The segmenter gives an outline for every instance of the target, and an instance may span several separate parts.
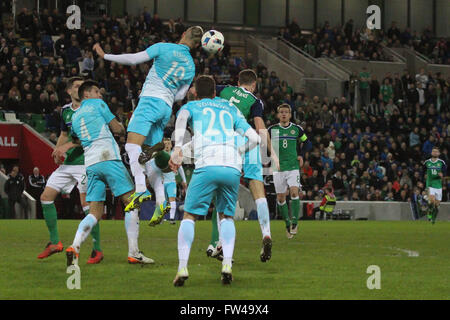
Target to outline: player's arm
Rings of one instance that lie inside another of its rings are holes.
[[[248,139],[245,144],[239,147],[239,152],[242,154],[254,148],[261,143],[261,138],[253,128],[249,125],[240,111],[236,108],[237,115],[235,118],[234,124],[233,126],[235,131],[242,136],[247,137]]]
[[[105,53],[98,42],[92,47],[100,57],[106,60],[114,62],[125,65],[135,65],[149,61],[155,57],[149,56],[154,52],[149,53],[150,46],[147,50],[136,53],[130,54],[121,54],[117,55],[111,54],[105,54]]]
[[[177,92],[174,99],[175,102],[183,100],[185,98],[188,91],[190,87],[190,84],[186,84],[182,86]]]
[[[70,149],[81,146],[81,144],[79,140],[74,136],[72,136],[72,141],[67,142],[56,147],[52,154],[57,159],[59,159],[63,157]]]
[[[187,189],[187,185],[185,173],[183,167],[184,166],[180,166],[178,170],[178,174],[179,173],[182,180],[183,193],[184,191],[185,193]]]
[[[256,131],[261,137],[261,142],[265,142],[268,150],[269,150],[272,161],[278,171],[280,168],[279,160],[274,150],[271,143],[270,135],[267,130],[263,119],[263,113],[264,107],[263,102],[258,98],[251,107],[250,113],[253,118]]]
[[[297,140],[297,153],[298,155],[297,160],[298,158],[300,168],[304,167],[303,166],[303,158],[301,155],[301,148],[302,144],[306,142],[308,139],[307,135],[304,132],[303,128],[299,126],[299,134]]]
[[[116,119],[118,118],[114,118],[108,124],[112,132],[117,135],[121,136],[125,135],[125,129],[122,123],[121,123]]]
[[[171,156],[169,162],[169,166],[175,173],[182,164],[183,156],[182,149],[184,137],[186,132],[187,124],[191,116],[190,112],[184,105],[180,110],[177,116],[175,127],[175,145]]]

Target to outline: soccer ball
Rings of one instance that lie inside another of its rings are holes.
[[[216,53],[222,50],[224,46],[224,37],[222,33],[218,31],[214,30],[209,30],[203,34],[201,41],[202,48],[207,52],[210,53]]]

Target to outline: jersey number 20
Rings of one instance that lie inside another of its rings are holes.
[[[211,116],[208,127],[205,133],[205,136],[215,136],[220,134],[221,132],[218,130],[213,128],[216,118],[216,113],[210,108],[204,108],[203,110],[203,114],[205,115],[210,112]],[[230,112],[229,112],[225,110],[221,110],[219,114],[219,119],[222,130],[227,136],[232,136],[234,132],[233,127],[231,128],[226,128],[225,121],[225,115],[226,115],[230,118],[232,126],[233,124],[233,117]]]

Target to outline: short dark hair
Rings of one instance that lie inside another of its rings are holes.
[[[67,80],[66,89],[69,89],[74,85],[72,84],[76,81],[84,81],[84,78],[79,76],[75,76],[73,77],[72,77]]]
[[[82,100],[84,95],[85,90],[86,91],[90,91],[92,87],[96,86],[96,87],[100,88],[100,86],[96,81],[92,80],[87,80],[79,87],[78,92],[79,99]]]
[[[245,70],[240,71],[238,80],[241,85],[250,85],[256,82],[257,80],[257,76],[255,72],[251,69],[245,69]]]
[[[432,150],[436,149],[436,150],[440,151],[440,148],[438,146],[434,146],[433,145]]]
[[[209,98],[213,98],[215,93],[215,80],[211,76],[205,75],[201,75],[196,79],[195,84],[194,84],[197,96],[198,99]]]

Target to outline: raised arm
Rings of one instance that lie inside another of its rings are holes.
[[[103,50],[98,43],[96,43],[93,48],[100,57],[106,60],[118,63],[118,64],[129,65],[135,65],[146,62],[151,60],[150,56],[148,55],[147,51],[142,51],[137,53],[129,54],[121,54],[117,55],[109,54],[105,54]]]

